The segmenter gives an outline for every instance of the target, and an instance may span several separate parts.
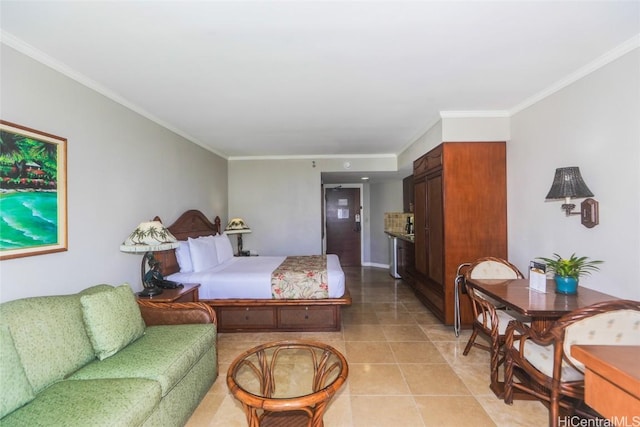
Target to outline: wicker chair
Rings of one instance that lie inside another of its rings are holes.
[[[505,358],[502,348],[504,344],[506,327],[510,321],[518,319],[501,308],[500,304],[470,287],[466,288],[471,301],[474,316],[473,331],[463,352],[465,357],[474,346],[490,352],[491,358],[491,384],[498,384],[498,368]],[[484,257],[467,266],[462,271],[466,280],[470,278],[477,279],[515,279],[524,277],[517,267],[505,260],[493,257]],[[475,342],[479,334],[485,335],[490,340],[490,346]]]
[[[510,322],[506,335],[505,394],[504,399],[507,404],[512,404],[514,390],[521,390],[549,403],[549,425],[555,427],[559,424],[560,407],[567,410],[569,414],[581,414],[580,409],[584,400],[584,365],[570,355],[570,347],[575,344],[604,345],[640,345],[640,301],[616,300],[596,304],[576,310],[558,319],[547,331],[540,333],[517,321]],[[517,369],[521,382],[514,381]],[[587,411],[581,415],[589,415]]]

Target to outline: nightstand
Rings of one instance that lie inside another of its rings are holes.
[[[160,295],[149,297],[142,297],[138,296],[139,299],[162,303],[189,302],[199,302],[199,290],[200,284],[184,284],[184,286],[180,288],[170,289],[163,289],[163,291]]]

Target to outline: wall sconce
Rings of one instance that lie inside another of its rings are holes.
[[[581,215],[581,222],[586,228],[591,228],[599,224],[598,202],[591,198],[593,194],[584,181],[580,172],[579,167],[565,167],[556,169],[554,179],[551,188],[546,196],[546,200],[564,199],[565,203],[560,207],[566,212],[566,216]],[[571,203],[571,198],[586,198],[581,204],[581,212],[573,212],[575,205]]]

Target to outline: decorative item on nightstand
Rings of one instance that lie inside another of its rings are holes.
[[[592,198],[593,194],[584,181],[580,172],[579,167],[564,167],[556,169],[552,186],[547,195],[545,200],[565,199],[562,209],[566,211],[566,216],[581,215],[581,223],[588,228],[592,228],[599,223],[598,202]],[[581,204],[581,212],[572,212],[575,207],[571,202],[571,198],[587,198]]]
[[[152,252],[174,249],[179,246],[176,238],[158,221],[142,222],[127,238],[120,247],[121,252],[136,253],[144,252],[141,267],[141,277],[144,288],[138,295],[148,297],[161,294],[163,290],[158,287],[156,283],[163,280],[160,270],[160,264],[154,256]],[[148,271],[145,267],[146,262],[149,267]]]
[[[232,218],[229,222],[225,229],[225,234],[237,234],[237,238],[238,254],[243,256],[243,247],[242,234],[247,233],[251,233],[251,229],[245,222],[242,218]]]

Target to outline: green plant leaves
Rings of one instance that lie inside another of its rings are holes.
[[[568,258],[563,258],[558,254],[554,253],[554,258],[538,257],[536,258],[545,262],[549,271],[553,272],[557,275],[567,277],[573,277],[577,279],[583,276],[589,275],[594,271],[599,270],[598,264],[601,264],[605,261],[597,260],[590,260],[587,256],[577,257],[575,253]]]

